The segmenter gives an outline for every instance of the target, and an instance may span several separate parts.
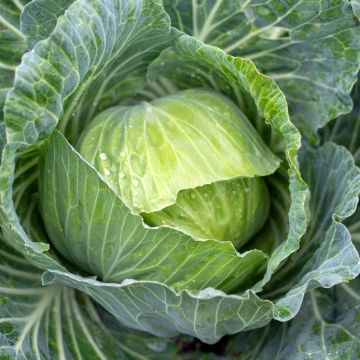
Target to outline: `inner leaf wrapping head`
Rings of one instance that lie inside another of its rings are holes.
[[[196,238],[223,240],[231,240],[237,248],[244,244],[263,224],[267,217],[269,206],[269,197],[265,184],[260,177],[272,174],[279,167],[279,161],[266,146],[245,115],[227,97],[202,89],[193,89],[178,92],[171,95],[131,107],[120,106],[109,109],[99,115],[84,132],[78,146],[80,153],[106,177],[126,205],[136,214],[141,214],[150,225],[156,226],[165,224],[183,231]]]

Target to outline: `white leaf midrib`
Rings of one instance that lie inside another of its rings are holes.
[[[51,303],[58,295],[60,291],[60,288],[56,286],[52,286],[47,288],[45,293],[40,302],[36,305],[36,309],[31,315],[27,317],[27,321],[14,347],[16,354],[22,351],[23,344],[26,338],[31,330],[42,318],[44,314],[48,309]]]

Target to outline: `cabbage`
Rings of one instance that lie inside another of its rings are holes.
[[[265,358],[357,359],[359,286],[356,277],[360,274],[358,199],[360,190],[359,151],[359,92],[356,83],[360,60],[359,9],[354,1],[274,1],[263,3],[228,1],[78,0],[44,1],[6,0],[0,7],[0,226],[0,357],[19,359],[148,359],[201,358],[208,351],[224,357]]]

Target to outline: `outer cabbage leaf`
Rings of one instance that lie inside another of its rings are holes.
[[[14,2],[2,0],[0,3],[1,12],[0,10],[0,110],[0,151],[5,141],[5,126],[3,122],[3,108],[6,96],[12,86],[14,75],[15,66],[20,62],[22,54],[25,52],[25,41],[24,36],[19,29],[19,16],[25,2],[15,1]]]
[[[360,352],[359,322],[360,306],[360,284],[359,279],[355,279],[349,284],[343,283],[331,289],[325,290],[321,289],[311,290],[309,295],[305,297],[302,307],[297,317],[288,323],[284,324],[273,323],[266,328],[238,336],[232,339],[227,352],[228,356],[241,352],[245,359],[301,359],[305,357],[311,359],[358,359]],[[322,271],[327,271],[331,268],[336,257],[345,258],[344,249],[344,241],[351,247],[351,238],[359,249],[360,247],[360,207],[354,215],[360,189],[360,170],[354,166],[351,156],[344,148],[331,143],[327,143],[322,148],[315,150],[308,150],[302,157],[302,167],[306,168],[304,175],[309,184],[312,195],[310,205],[315,221],[310,226],[309,231],[318,242],[324,241],[324,236],[334,242],[339,242]],[[279,296],[279,284],[270,284],[273,290],[272,295],[270,289],[268,295]],[[329,183],[330,179],[332,183],[325,194],[319,184]],[[304,271],[301,262],[294,260],[297,265],[295,271]],[[329,160],[333,161],[338,171],[334,175],[332,171],[335,166],[329,165]],[[338,220],[345,220],[346,227]],[[322,209],[330,209],[330,213],[325,211]],[[356,273],[360,266],[358,262]],[[311,159],[314,155],[317,160]],[[315,261],[311,259],[308,264]]]
[[[1,8],[0,19],[0,84],[0,108],[2,109],[4,104],[5,98],[8,91],[12,86],[15,67],[20,61],[21,57],[25,50],[25,42],[24,36],[19,29],[20,26],[19,21],[19,16],[23,6],[20,1],[14,1],[14,2],[2,0],[0,4]],[[3,113],[1,110],[0,120],[3,120]]]
[[[51,132],[61,118],[60,129],[65,130],[70,120],[72,127],[67,129],[69,137],[74,139],[83,125],[95,115],[99,108],[116,103],[121,99],[135,93],[143,84],[147,65],[171,39],[170,32],[170,21],[162,9],[150,0],[112,1],[107,0],[93,1],[76,0],[58,20],[54,30],[49,37],[37,43],[32,51],[24,56],[21,65],[17,68],[14,88],[8,95],[5,107],[8,140],[20,145],[30,145]],[[81,112],[86,107],[86,116]]]
[[[0,9],[0,62],[3,66],[0,66],[0,104],[1,108],[0,115],[0,139],[1,161],[1,168],[0,173],[3,180],[2,186],[8,181],[12,182],[14,178],[13,170],[14,152],[9,149],[2,151],[6,141],[5,125],[3,121],[4,109],[4,103],[8,92],[13,85],[14,76],[14,72],[17,64],[21,61],[21,57],[26,50],[25,43],[25,38],[19,29],[20,25],[19,18],[24,6],[28,1],[23,1],[15,0],[13,1],[2,1]],[[13,231],[13,236],[17,237],[19,241],[12,244],[16,247],[21,247],[21,251],[26,251],[27,244],[31,244],[30,240],[24,243],[24,231],[20,236],[18,231]],[[12,203],[11,198],[11,191],[0,195],[2,204],[6,201]],[[16,223],[20,226],[16,218],[7,219],[7,224]],[[23,169],[18,169],[18,173],[22,173],[24,169],[30,170],[32,166],[26,164]],[[29,252],[34,256],[36,263],[44,257],[37,257],[35,253]],[[34,244],[37,249],[48,249],[47,245],[38,246]],[[3,154],[8,152],[9,156]],[[60,265],[59,269],[63,268]]]
[[[277,296],[293,285],[289,278],[293,274],[296,279],[302,276],[311,269],[316,261],[319,245],[325,252],[324,238],[331,239],[345,239],[349,238],[348,231],[344,225],[340,223],[352,215],[356,208],[358,201],[358,195],[360,191],[360,170],[355,166],[352,156],[346,149],[328,141],[321,148],[313,149],[304,148],[301,153],[300,160],[302,173],[309,185],[311,196],[309,205],[312,221],[302,240],[303,244],[298,252],[293,255],[290,263],[275,274],[268,286],[268,295]],[[352,256],[354,261],[354,275],[358,274],[358,255],[349,242],[350,252],[346,257]],[[342,245],[337,251],[337,257],[341,255],[341,251],[346,250]],[[327,266],[332,267],[332,263],[328,261]]]
[[[354,88],[352,92],[352,97],[354,102],[354,106],[352,112],[348,114],[341,116],[333,122],[324,128],[321,134],[323,141],[332,141],[340,145],[344,146],[352,153],[355,163],[360,167],[360,85],[358,81]]]
[[[285,324],[274,323],[263,329],[237,336],[232,339],[227,352],[229,358],[236,358],[236,354],[242,353],[243,359],[276,360],[285,360],[289,359],[300,360],[305,359],[320,360],[324,359],[333,360],[343,359],[350,360],[357,360],[360,355],[360,339],[359,335],[360,327],[359,321],[360,309],[359,280],[354,280],[350,285],[342,284],[330,290],[313,290],[306,297],[301,310],[295,319]]]
[[[21,32],[26,36],[26,43],[29,48],[33,48],[37,42],[47,38],[55,28],[59,16],[63,15],[66,10],[75,0],[33,0],[23,9],[20,20],[21,24]]]
[[[338,116],[351,110],[352,103],[350,93],[359,69],[360,47],[359,43],[360,32],[359,21],[355,18],[349,1],[338,0],[316,1],[293,0],[284,2],[279,0],[265,2],[224,0],[197,1],[159,0],[170,15],[173,26],[207,43],[221,48],[230,54],[252,59],[261,71],[277,81],[287,98],[291,117],[299,129],[311,136],[319,128]],[[354,1],[354,10],[358,9],[357,1]]]
[[[360,355],[360,339],[359,335],[360,327],[359,319],[360,313],[360,283],[358,278],[349,284],[342,284],[328,290],[311,290],[304,300],[301,310],[295,319],[286,324],[272,323],[265,328],[233,337],[228,347],[227,354],[231,359],[235,354],[242,353],[244,359],[251,359],[255,358],[260,360],[271,359],[285,360],[290,359],[302,359],[306,358],[317,360],[325,359],[334,360],[340,359],[353,360],[358,359]]]
[[[45,287],[41,286],[41,274],[39,270],[29,265],[25,259],[7,248],[0,245],[0,357],[4,359],[89,359],[112,359],[116,358],[127,359],[174,359],[176,349],[169,341],[119,327],[104,311],[94,305],[88,296],[79,293],[69,287],[54,285]]]

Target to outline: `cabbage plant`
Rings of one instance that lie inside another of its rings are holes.
[[[360,297],[356,285],[345,284],[360,274],[359,254],[352,240],[359,241],[359,218],[356,210],[360,188],[357,87],[352,91],[360,65],[360,28],[358,3],[346,1],[281,1],[263,2],[219,0],[210,1],[136,0],[11,0],[0,3],[0,142],[1,154],[0,177],[0,357],[19,359],[143,359],[201,358],[203,349],[218,352],[217,341],[228,341],[221,355],[265,358],[357,359],[358,347],[349,352],[350,343],[358,338],[356,314],[347,315],[345,302],[356,308]],[[348,318],[329,316],[331,306]],[[325,324],[335,323],[328,332]],[[220,340],[234,334],[231,340]]]

